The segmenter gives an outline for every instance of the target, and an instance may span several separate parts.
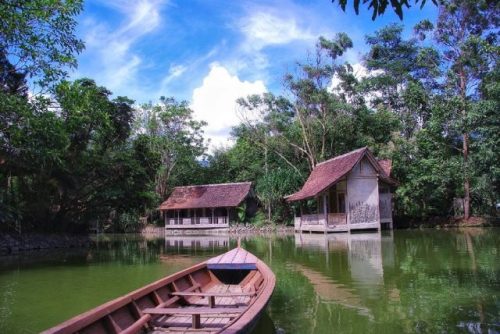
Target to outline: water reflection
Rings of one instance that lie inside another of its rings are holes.
[[[317,296],[322,303],[328,303],[332,302],[345,307],[357,310],[359,314],[364,315],[373,320],[373,316],[371,312],[363,303],[360,297],[354,293],[344,285],[339,283],[317,271],[300,265],[295,265],[293,269],[298,271],[307,278],[313,287]]]
[[[379,284],[383,284],[383,254],[388,257],[389,262],[393,262],[392,232],[383,236],[379,233],[333,234],[309,234],[299,233],[295,234],[295,246],[301,248],[312,250],[323,250],[326,264],[328,265],[330,253],[333,251],[346,253],[349,265],[350,272],[352,279],[361,284],[365,283],[371,286]],[[382,252],[382,243],[386,246],[385,252]]]
[[[166,235],[165,238],[165,250],[166,252],[174,250],[189,249],[197,250],[198,249],[204,250],[209,249],[213,250],[220,249],[230,249],[230,237],[227,235]]]
[[[500,229],[471,229],[446,231],[427,230],[421,231],[397,231],[393,233],[333,234],[313,234],[250,236],[241,239],[242,246],[269,264],[277,278],[277,285],[265,316],[254,333],[274,333],[275,326],[289,333],[494,333],[500,332],[500,260]],[[155,239],[129,235],[99,237],[94,247],[87,249],[40,252],[0,258],[0,333],[38,332],[83,311],[165,276],[221,253],[237,245],[237,239],[231,235],[214,234],[210,235],[172,235]]]
[[[330,257],[342,255],[347,261],[347,267],[349,271],[351,283],[356,283],[349,286],[342,282],[341,278],[337,279],[307,266],[295,264],[294,268],[307,278],[321,302],[326,303],[333,302],[344,307],[356,310],[359,315],[365,316],[372,321],[374,317],[372,312],[361,297],[373,294],[375,288],[384,284],[382,240],[391,248],[388,242],[392,240],[392,234],[382,236],[381,233],[343,234],[302,234],[294,235],[296,248],[323,252],[326,268],[330,263]],[[385,254],[393,254],[386,251]]]
[[[398,231],[394,233],[373,233],[330,235],[316,234],[295,234],[294,241],[296,252],[287,258],[288,270],[297,272],[300,276],[293,275],[294,285],[302,287],[301,276],[311,285],[315,298],[307,298],[307,289],[302,288],[302,312],[307,313],[307,309],[314,310],[314,316],[303,318],[314,331],[305,330],[306,325],[296,323],[288,327],[316,333],[341,332],[355,333],[359,332],[408,333],[449,332],[494,333],[500,332],[500,307],[498,303],[498,287],[500,268],[497,258],[500,249],[498,229],[473,229],[460,231]],[[282,314],[274,308],[279,314],[273,315],[277,318],[283,318]]]

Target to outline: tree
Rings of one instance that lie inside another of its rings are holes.
[[[401,132],[404,138],[410,139],[416,131],[423,128],[429,116],[429,95],[437,86],[437,79],[441,73],[439,67],[441,61],[435,49],[419,46],[417,38],[404,39],[402,35],[403,29],[402,25],[391,24],[366,37],[366,42],[370,46],[370,50],[364,58],[364,63],[370,75],[363,79],[361,93],[371,96],[370,105],[375,108],[384,108],[394,113],[399,117],[402,127]]]
[[[162,97],[157,105],[147,104],[142,107],[145,114],[145,123],[140,131],[144,131],[144,134],[149,137],[150,150],[159,158],[160,163],[155,178],[155,182],[156,192],[161,199],[165,198],[175,185],[186,183],[196,183],[195,178],[200,173],[193,173],[193,170],[200,167],[198,160],[205,153],[206,147],[204,143],[203,132],[203,127],[207,124],[203,121],[198,121],[193,118],[193,112],[188,106],[187,102],[177,102],[175,99]]]
[[[500,50],[497,45],[498,32],[496,32],[499,23],[500,11],[497,3],[486,1],[465,1],[452,0],[443,1],[439,8],[439,14],[436,26],[433,31],[435,40],[439,46],[446,70],[446,82],[445,91],[450,101],[451,112],[457,121],[455,125],[461,133],[461,150],[463,158],[463,180],[464,218],[468,219],[471,214],[470,206],[471,200],[471,187],[470,142],[475,135],[476,126],[471,120],[471,111],[480,98],[480,87],[483,80],[494,68]],[[427,21],[419,27],[423,31],[429,31],[434,27]]]
[[[321,37],[318,42],[315,55],[309,61],[298,65],[298,75],[286,74],[285,79],[285,86],[291,94],[291,99],[269,93],[247,97],[238,101],[244,121],[232,131],[237,141],[236,147],[248,143],[241,155],[241,160],[246,162],[245,156],[253,161],[247,164],[253,166],[257,160],[261,169],[253,174],[256,183],[257,195],[263,203],[270,219],[273,209],[282,219],[290,215],[282,198],[297,190],[317,163],[360,147],[369,146],[378,153],[387,154],[387,145],[392,139],[392,134],[399,124],[397,118],[385,110],[371,110],[361,99],[360,84],[353,74],[353,68],[348,64],[339,64],[340,57],[353,45],[347,34],[338,34],[332,41]],[[332,80],[338,76],[340,83],[338,89],[332,85]]]
[[[290,143],[307,157],[311,171],[317,163],[332,155],[333,144],[331,133],[335,130],[331,127],[338,122],[337,118],[342,117],[347,106],[329,91],[332,78],[344,66],[337,64],[337,60],[352,46],[352,40],[344,33],[340,33],[332,40],[328,40],[320,36],[317,44],[315,58],[308,63],[299,65],[300,73],[297,78],[289,74],[285,76],[285,85],[295,98],[294,105],[295,116],[298,121],[302,143],[298,144]]]
[[[379,16],[383,15],[389,3],[393,9],[400,19],[403,19],[403,13],[404,7],[410,8],[410,1],[406,0],[363,0],[363,4],[369,3],[368,9],[372,9],[372,20],[374,20]],[[354,0],[353,5],[355,11],[358,16],[359,13],[359,8],[360,0]],[[337,0],[343,10],[345,12],[348,1],[346,0]],[[423,7],[427,1],[425,0],[414,0],[415,5],[418,5],[420,1],[420,8],[424,8]],[[433,5],[438,5],[438,0],[430,0],[435,4]],[[332,0],[332,4],[336,1]]]
[[[476,207],[480,213],[494,215],[496,214],[496,204],[498,200],[500,192],[500,167],[498,163],[500,155],[500,65],[497,58],[495,62],[494,69],[484,77],[479,88],[481,100],[474,104],[470,112],[470,116],[471,122],[474,126],[474,139],[471,144],[471,151],[475,153],[471,157],[473,169],[472,196],[471,201]]]
[[[4,53],[0,51],[0,89],[3,93],[10,94],[15,94],[21,96],[26,96],[27,92],[26,74],[17,72],[15,68],[9,61]]]
[[[124,97],[110,98],[111,92],[88,79],[82,79],[74,82],[63,82],[56,86],[54,99],[39,97],[30,100],[16,95],[5,95],[0,101],[0,111],[11,111],[16,122],[2,123],[0,177],[7,187],[0,192],[0,199],[8,214],[4,219],[9,223],[16,222],[18,232],[22,222],[23,230],[68,231],[84,231],[91,222],[100,221],[109,224],[125,214],[134,216],[157,204],[158,200],[151,191],[157,164],[153,173],[150,168],[151,164],[144,164],[152,155],[142,145],[141,138],[130,140],[133,115],[132,101]]]
[[[5,0],[0,3],[0,58],[7,58],[13,66],[12,71],[26,75],[30,78],[37,78],[43,85],[56,82],[65,76],[65,67],[76,67],[76,60],[75,55],[81,52],[84,47],[83,42],[75,36],[74,32],[77,24],[75,18],[81,11],[83,7],[83,1],[79,0],[72,1],[44,0],[27,1],[15,0]]]
[[[290,168],[276,167],[271,170],[258,180],[256,186],[256,191],[260,200],[265,203],[268,210],[268,221],[274,221],[286,218],[286,217],[290,215],[282,211],[287,207],[284,202],[284,195],[293,193],[302,183],[302,178]],[[277,212],[272,212],[273,208],[278,209]]]

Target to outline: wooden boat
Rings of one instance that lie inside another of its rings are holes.
[[[127,334],[140,333],[158,334],[163,333],[221,333],[228,334],[249,332],[254,326],[269,301],[275,286],[275,276],[266,264],[244,249],[238,247],[226,253],[164,278],[77,316],[43,332],[43,334],[82,333],[98,334],[103,333]]]

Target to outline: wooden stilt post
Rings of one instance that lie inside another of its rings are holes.
[[[195,329],[199,329],[201,327],[200,314],[193,314],[192,317],[192,328]]]
[[[377,211],[378,229],[378,231],[381,231],[382,227],[381,223],[380,210],[380,198],[379,179],[379,174],[377,174],[376,192],[377,196],[376,202],[377,206],[376,205]]]
[[[348,233],[350,233],[351,228],[350,227],[350,217],[349,198],[349,181],[350,180],[346,179],[346,185],[344,199],[345,210],[346,216],[346,220]]]
[[[325,194],[323,194],[323,212],[325,221],[324,226],[324,232],[327,233],[328,223],[328,214],[327,199],[327,195]]]
[[[299,202],[300,208],[300,221],[299,228],[301,234],[302,232],[302,226],[303,210],[303,205],[302,201]]]

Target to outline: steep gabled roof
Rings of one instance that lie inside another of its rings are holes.
[[[160,205],[160,210],[186,209],[205,208],[228,207],[236,207],[245,199],[249,192],[251,187],[251,182],[242,182],[240,183],[212,184],[191,186],[175,187],[169,198]]]
[[[350,172],[361,159],[366,156],[378,173],[381,179],[391,184],[396,183],[389,176],[375,158],[369,149],[364,147],[336,157],[318,164],[316,166],[311,173],[301,190],[293,194],[286,197],[286,201],[297,201],[311,198],[333,185]]]

